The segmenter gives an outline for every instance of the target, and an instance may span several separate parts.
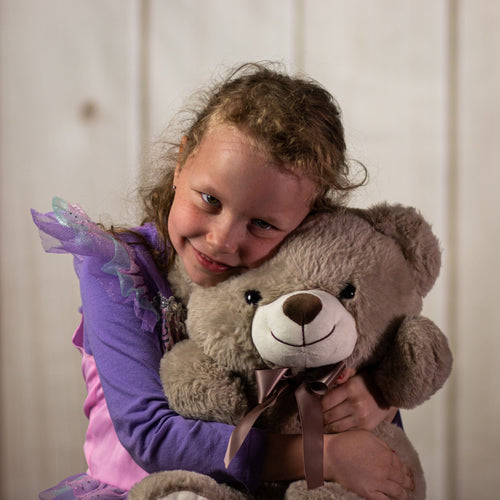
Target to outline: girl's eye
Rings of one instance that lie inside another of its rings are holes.
[[[220,206],[220,202],[218,199],[211,195],[206,193],[202,193],[201,196],[204,202],[213,207],[218,207]]]
[[[254,225],[255,225],[260,229],[262,229],[267,230],[272,228],[273,226],[265,221],[260,219],[255,219],[252,221]]]
[[[350,299],[354,298],[356,292],[356,288],[351,284],[347,284],[342,290],[339,297],[342,299]]]

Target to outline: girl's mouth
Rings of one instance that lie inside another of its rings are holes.
[[[225,264],[220,262],[215,261],[206,255],[198,251],[196,248],[192,247],[196,256],[197,260],[202,267],[206,270],[213,273],[222,273],[234,269],[234,267]]]

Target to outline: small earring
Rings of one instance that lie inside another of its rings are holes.
[[[176,188],[176,185],[172,185],[172,188],[175,192]]]

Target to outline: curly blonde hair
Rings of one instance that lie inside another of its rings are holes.
[[[313,181],[317,189],[317,196],[312,209],[326,209],[343,204],[350,191],[364,184],[367,176],[363,164],[355,163],[362,169],[361,181],[351,180],[351,166],[346,157],[346,146],[340,108],[331,94],[317,82],[309,78],[289,75],[274,63],[247,63],[230,72],[227,78],[201,94],[201,105],[191,112],[192,116],[188,124],[180,134],[185,139],[181,142],[160,142],[161,151],[155,159],[157,167],[153,174],[154,182],[141,190],[145,215],[144,222],[153,222],[156,226],[161,240],[167,249],[169,240],[167,228],[168,217],[174,196],[172,189],[175,167],[182,167],[187,159],[196,152],[207,130],[214,125],[223,123],[243,128],[273,161],[277,165],[293,173],[304,175]]]

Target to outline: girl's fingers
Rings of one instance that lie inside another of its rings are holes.
[[[403,489],[407,491],[411,491],[414,489],[414,485],[412,475],[410,469],[406,465],[402,463],[394,451],[393,456],[391,467],[389,473],[388,479],[398,485]]]
[[[398,485],[402,488],[406,490],[412,491],[414,487],[413,481],[411,477],[405,470],[397,469],[393,468],[389,474],[388,479]]]
[[[356,370],[354,368],[350,367],[346,367],[342,372],[336,379],[336,383],[340,385],[344,383],[351,378],[356,374]]]
[[[337,387],[333,389],[328,391],[321,399],[322,406],[323,412],[325,412],[333,409],[348,399],[348,393],[345,388],[341,386],[337,386]]]
[[[409,500],[410,498],[408,491],[402,487],[397,483],[389,481],[384,484],[382,493],[388,498],[398,500]]]
[[[350,430],[354,430],[355,428],[353,418],[351,414],[347,416],[333,421],[328,421],[324,420],[326,428],[326,433],[337,433],[344,432]]]

